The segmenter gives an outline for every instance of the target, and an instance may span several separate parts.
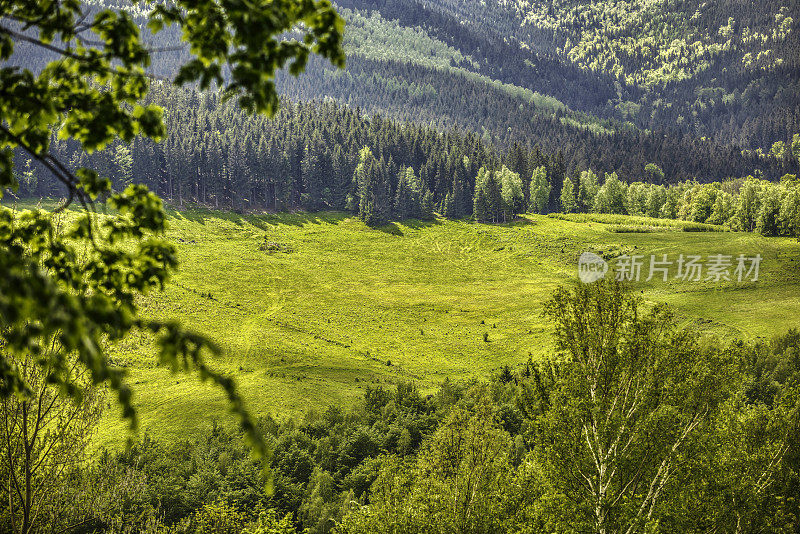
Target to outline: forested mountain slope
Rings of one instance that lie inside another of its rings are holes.
[[[776,141],[788,141],[800,128],[799,82],[796,9],[769,2],[743,7],[731,2],[706,6],[691,2],[654,0],[609,4],[605,2],[559,2],[448,0],[340,0],[336,3],[348,23],[346,32],[347,68],[341,71],[313,58],[301,78],[279,74],[278,90],[294,101],[333,99],[370,114],[379,113],[400,123],[409,122],[443,132],[453,129],[476,134],[486,146],[508,154],[517,143],[531,153],[538,148],[570,174],[588,168],[617,173],[625,181],[646,179],[642,170],[650,162],[662,167],[667,182],[693,178],[706,181],[745,176],[759,170],[774,180],[797,166],[788,155],[781,161],[751,153],[742,156],[742,149],[768,148]],[[170,138],[193,139],[204,147],[212,131],[223,140],[239,120],[210,123],[191,114],[200,111],[174,107],[176,100],[158,91],[154,92],[172,116]],[[155,49],[151,75],[170,79],[187,56],[176,30],[168,28],[155,36],[142,29]],[[301,181],[299,165],[311,146],[324,146],[325,156],[333,154],[337,139],[323,137],[314,144],[304,133],[294,175]],[[129,10],[144,29],[146,18],[142,7],[123,0],[94,0],[91,8],[107,7]],[[19,42],[16,54],[23,64],[35,68],[49,59],[37,49]],[[264,135],[260,120],[246,126],[253,140]],[[727,12],[741,17],[713,30]],[[395,164],[412,165],[420,173],[423,163],[393,160]],[[351,161],[359,147],[343,146]],[[431,189],[436,193],[435,175],[428,177]],[[222,147],[226,159],[235,146]],[[270,176],[281,169],[269,168]],[[428,155],[435,162],[442,156]]]
[[[556,97],[573,108],[607,118],[631,121],[641,128],[676,130],[753,148],[768,146],[798,130],[800,93],[800,18],[797,3],[777,0],[763,2],[679,0],[628,0],[620,2],[560,0],[549,2],[530,0],[340,0],[340,5],[381,12],[385,18],[400,20],[402,24],[422,26],[431,34],[474,58],[490,76]]]

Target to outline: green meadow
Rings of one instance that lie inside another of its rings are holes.
[[[335,403],[355,403],[368,385],[413,381],[424,391],[433,390],[441,381],[484,377],[504,365],[519,366],[553,348],[549,324],[541,315],[544,302],[558,285],[576,283],[578,255],[591,250],[608,258],[623,254],[700,254],[761,255],[763,259],[758,282],[640,282],[631,284],[649,302],[668,302],[686,326],[730,338],[767,338],[800,325],[800,245],[796,240],[722,231],[700,231],[685,222],[614,216],[528,216],[507,225],[489,225],[458,221],[404,222],[373,230],[348,214],[334,213],[249,216],[195,209],[170,213],[168,238],[178,246],[181,268],[165,291],[148,295],[139,302],[145,317],[178,320],[217,341],[223,354],[212,359],[213,368],[234,375],[252,413],[291,417]],[[132,338],[110,349],[115,364],[127,368],[140,415],[141,431],[163,439],[190,436],[229,420],[223,395],[210,385],[157,366],[149,339]],[[112,446],[123,443],[127,427],[113,407],[106,411],[97,443]]]

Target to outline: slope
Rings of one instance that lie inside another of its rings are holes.
[[[425,390],[446,379],[480,378],[504,365],[519,365],[551,349],[550,327],[541,316],[542,304],[556,285],[574,281],[577,256],[586,249],[610,256],[633,250],[645,254],[761,254],[764,258],[758,283],[643,282],[636,285],[648,301],[672,303],[685,324],[726,336],[770,336],[800,325],[795,312],[800,301],[800,282],[794,260],[800,251],[797,241],[739,233],[690,233],[680,231],[680,222],[657,233],[613,233],[610,225],[577,217],[569,221],[533,215],[514,224],[495,226],[443,220],[426,223],[412,221],[372,230],[340,213],[246,217],[220,212],[191,210],[171,215],[169,236],[178,247],[182,268],[167,290],[141,302],[146,316],[180,319],[184,324],[216,339],[225,351],[213,366],[235,376],[255,413],[296,414],[337,401],[354,402],[368,385],[412,380]],[[217,390],[155,366],[147,339],[133,339],[113,349],[116,363],[128,368],[145,430],[161,438],[190,434],[227,419],[224,402]],[[116,414],[109,410],[99,439],[107,444],[125,434]],[[645,219],[627,219],[631,225],[654,223]]]

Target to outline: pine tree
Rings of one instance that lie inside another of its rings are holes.
[[[348,164],[343,147],[339,144],[335,145],[331,159],[331,164],[332,182],[335,184],[332,196],[332,207],[341,210],[346,209],[347,197],[351,192],[350,187],[353,182],[353,171],[348,172]]]
[[[412,168],[409,167],[400,171],[398,175],[398,182],[394,204],[394,216],[400,219],[417,218],[421,216],[420,201],[421,203],[420,186]]]
[[[424,220],[430,220],[434,219],[434,196],[432,192],[426,189],[422,193],[421,197],[420,206],[420,218]]]
[[[360,160],[356,170],[356,175],[359,185],[359,216],[368,226],[375,226],[386,223],[390,219],[392,203],[390,187],[387,175],[386,164],[384,160],[376,161],[370,149],[365,147],[360,154]]]
[[[474,199],[475,209],[480,208],[480,216],[476,215],[476,219],[480,221],[499,222],[504,216],[503,202],[501,186],[497,179],[496,174],[492,171],[487,170],[485,167],[481,167],[476,178],[475,193]],[[479,196],[480,198],[480,207],[479,204]]]
[[[463,179],[469,163],[468,159],[465,155],[461,164],[454,173],[452,192],[448,194],[449,198],[449,212],[446,216],[450,218],[461,218],[469,214],[469,199]]]
[[[455,207],[453,202],[453,198],[449,192],[448,192],[443,200],[442,205],[441,212],[444,217],[451,218],[457,218],[455,215]]]
[[[490,214],[489,205],[485,190],[482,188],[476,188],[473,212],[474,217],[477,221],[481,222],[490,220]]]
[[[374,155],[369,147],[363,147],[359,153],[358,162],[354,170],[352,191],[348,199],[348,210],[357,211],[361,212],[361,195],[368,185],[369,179],[368,180],[369,167],[374,163]]]
[[[563,184],[566,177],[566,170],[563,153],[559,150],[556,156],[552,161],[551,165],[548,169],[548,175],[550,179],[551,189],[551,193],[550,206],[557,210],[561,209],[560,197]]]
[[[301,163],[301,171],[304,191],[302,197],[302,204],[304,208],[311,210],[318,210],[323,208],[323,188],[320,164],[320,154],[309,147]]]
[[[578,198],[577,196],[579,211],[586,212],[591,211],[594,205],[595,198],[600,188],[597,177],[591,170],[587,170],[580,173],[579,179]]]
[[[133,161],[130,148],[126,145],[122,143],[118,143],[114,148],[113,157],[114,175],[119,188],[123,189],[132,182],[133,176]]]

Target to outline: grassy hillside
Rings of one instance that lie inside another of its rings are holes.
[[[800,305],[799,244],[793,240],[726,232],[684,232],[679,224],[663,226],[663,221],[633,218],[627,221],[581,216],[561,218],[533,216],[512,224],[497,226],[447,221],[398,223],[382,229],[369,229],[356,219],[337,213],[251,217],[197,210],[171,214],[169,237],[178,245],[182,268],[170,288],[141,302],[146,316],[177,319],[219,341],[225,352],[213,365],[234,375],[254,412],[293,416],[334,401],[353,402],[368,384],[413,380],[425,390],[447,378],[481,377],[505,364],[519,365],[552,347],[547,324],[541,317],[542,304],[555,286],[575,280],[577,256],[590,249],[610,257],[622,253],[762,254],[762,280],[750,284],[662,283],[639,284],[647,300],[673,303],[685,322],[729,336],[769,336],[800,325],[796,312]],[[117,363],[129,369],[144,429],[160,438],[194,433],[226,418],[224,402],[218,390],[156,366],[146,339],[134,339],[112,350]],[[113,410],[107,410],[99,442],[116,443],[125,429]],[[632,226],[645,226],[646,233],[625,231]]]

